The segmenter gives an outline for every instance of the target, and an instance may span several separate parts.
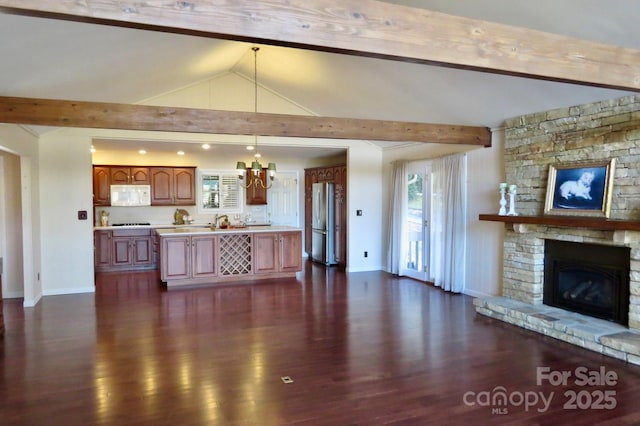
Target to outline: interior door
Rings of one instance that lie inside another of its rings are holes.
[[[429,167],[423,163],[412,163],[407,170],[406,192],[407,207],[405,211],[405,235],[403,249],[402,274],[423,281],[427,281],[429,269],[428,261],[429,257],[430,229],[430,201],[431,197],[430,178],[431,173]]]
[[[268,203],[267,215],[273,225],[299,227],[298,210],[298,177],[297,172],[278,172],[274,180],[271,188],[267,191]]]

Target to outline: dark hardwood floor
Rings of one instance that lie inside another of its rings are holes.
[[[640,368],[475,314],[471,297],[447,294],[431,286],[377,272],[347,274],[308,263],[297,279],[213,288],[164,291],[155,272],[98,275],[96,294],[45,297],[35,308],[23,309],[19,300],[4,301],[6,332],[0,343],[0,425],[272,425],[305,424],[321,425],[432,424],[594,424],[615,425],[640,423]],[[538,368],[548,368],[552,378],[566,371],[571,374],[565,384],[537,383]],[[604,370],[610,382],[581,386],[583,376],[593,377]],[[282,376],[289,376],[294,383],[283,384]]]

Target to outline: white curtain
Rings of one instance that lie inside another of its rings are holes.
[[[401,275],[403,269],[401,262],[406,244],[405,229],[406,225],[405,221],[407,209],[407,190],[406,161],[398,160],[393,163],[391,194],[389,201],[388,212],[388,232],[387,239],[388,243],[387,260],[387,270],[392,273]]]
[[[432,207],[430,257],[430,273],[432,282],[447,291],[458,293],[463,291],[465,283],[465,255],[466,233],[466,157],[463,153],[437,159],[432,161]]]

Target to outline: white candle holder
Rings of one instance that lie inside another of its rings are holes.
[[[504,188],[501,183],[500,188],[500,203],[499,201],[500,206],[498,215],[504,216],[507,215],[506,207],[507,203],[505,196],[506,192],[506,184],[504,184]]]
[[[511,185],[510,184],[508,193],[509,197],[509,210],[507,214],[507,216],[517,216],[517,214],[515,210],[515,200],[517,192],[517,188],[516,185]]]

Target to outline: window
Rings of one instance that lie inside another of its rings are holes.
[[[200,170],[198,176],[198,211],[201,213],[225,211],[223,212],[240,212],[241,208],[241,188],[239,184],[239,180],[235,172],[228,172],[209,170]]]

